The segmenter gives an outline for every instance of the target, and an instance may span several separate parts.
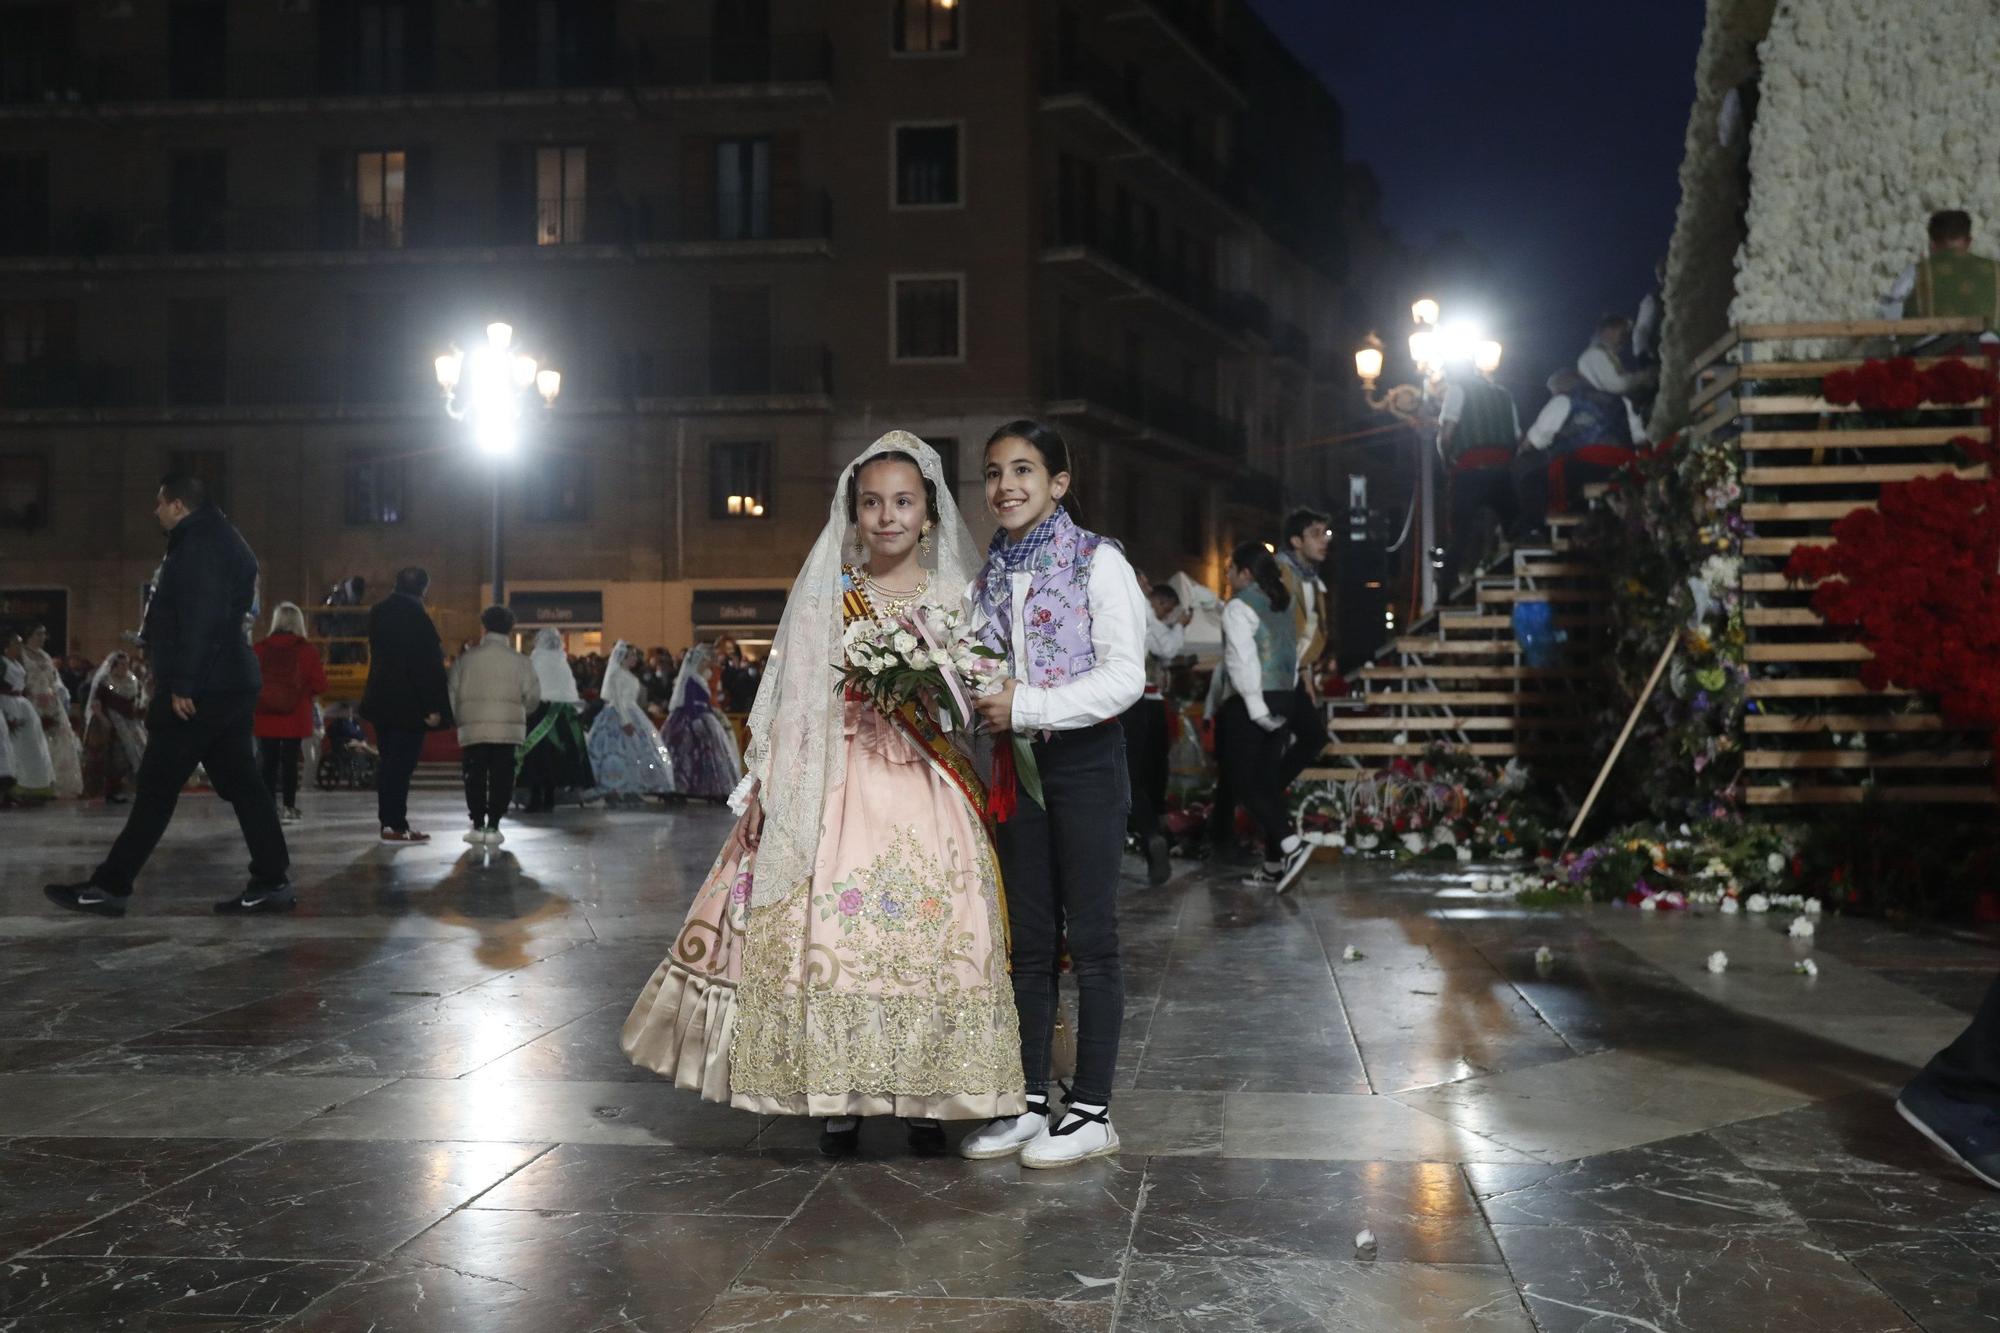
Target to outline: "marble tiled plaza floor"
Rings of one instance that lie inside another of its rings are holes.
[[[423,849],[379,846],[367,797],[309,795],[310,822],[293,832],[303,907],[289,919],[215,919],[208,906],[237,885],[243,855],[225,811],[193,797],[123,922],[57,916],[39,895],[49,874],[87,871],[118,813],[63,808],[0,818],[0,1329],[586,1330],[1646,1330],[1650,1331],[2000,1329],[2000,1197],[1957,1176],[1894,1118],[1889,1092],[1959,1028],[2000,961],[1989,941],[1827,920],[1813,946],[1819,977],[1797,976],[1785,920],[1516,911],[1472,895],[1460,877],[1352,863],[1314,868],[1295,897],[1276,901],[1192,870],[1161,891],[1127,883],[1124,916],[1131,1002],[1115,1112],[1126,1153],[1064,1174],[903,1156],[899,1126],[870,1124],[861,1157],[833,1166],[813,1151],[815,1127],[711,1108],[626,1065],[615,1036],[727,825],[721,811],[575,813],[519,824],[498,854],[463,847],[452,799],[437,791],[418,803],[444,840]],[[1720,977],[1702,967],[1715,947],[1735,960]],[[1353,1250],[1363,1227],[1379,1239],[1372,1259]]]

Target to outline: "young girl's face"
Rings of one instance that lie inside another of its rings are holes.
[[[985,457],[985,496],[1003,531],[1016,539],[1026,535],[1052,514],[1070,485],[1068,472],[1051,474],[1040,450],[1024,439],[1007,435],[988,446]]]
[[[922,536],[928,515],[928,502],[922,474],[916,466],[901,460],[880,460],[863,466],[856,479],[856,518],[858,529],[872,556],[888,561],[904,557]]]

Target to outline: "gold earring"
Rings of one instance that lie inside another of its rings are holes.
[[[922,554],[926,556],[930,555],[932,551],[932,544],[929,535],[932,525],[926,521],[920,537],[920,549]]]

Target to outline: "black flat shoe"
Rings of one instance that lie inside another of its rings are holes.
[[[915,1119],[906,1119],[909,1149],[915,1155],[925,1157],[941,1156],[947,1152],[947,1140],[941,1124],[935,1120]]]
[[[292,882],[287,880],[276,885],[247,887],[241,895],[215,904],[213,911],[218,914],[252,914],[290,911],[297,905]]]
[[[125,901],[89,881],[71,884],[45,884],[45,896],[57,906],[76,912],[116,918],[124,915],[126,911]]]
[[[858,1149],[860,1130],[860,1122],[858,1117],[845,1117],[848,1128],[834,1129],[835,1120],[830,1119],[824,1123],[819,1145],[822,1155],[834,1158],[852,1156]]]

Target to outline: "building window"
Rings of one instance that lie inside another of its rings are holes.
[[[715,164],[716,238],[722,240],[759,239],[771,236],[771,140],[761,139],[720,140],[716,145]]]
[[[71,301],[29,301],[25,302],[0,302],[0,404],[19,407],[68,405],[75,398],[77,370],[74,339],[75,307]]]
[[[709,445],[710,493],[710,517],[716,519],[760,519],[768,516],[773,503],[773,446],[768,441],[751,442],[714,442]]]
[[[962,0],[892,0],[892,50],[901,54],[957,54],[961,48],[960,16]]]
[[[0,530],[33,530],[45,526],[48,518],[49,483],[47,459],[36,454],[0,454]]]
[[[963,275],[899,275],[891,278],[893,326],[892,331],[892,359],[896,361],[962,361],[964,340]]]
[[[227,508],[227,454],[220,450],[177,450],[169,453],[167,473],[197,476],[207,484],[210,500],[220,508]]]
[[[399,249],[403,247],[405,232],[406,154],[401,151],[365,151],[355,154],[355,196],[357,208],[357,243],[362,249]]]
[[[531,521],[560,523],[588,522],[592,515],[591,472],[588,460],[572,454],[556,453],[539,457],[534,464],[526,499],[526,515]]]
[[[169,80],[171,96],[181,99],[206,99],[223,97],[226,89],[227,45],[226,5],[219,0],[175,0],[169,13]]]
[[[582,243],[585,236],[586,149],[582,147],[538,147],[535,151],[537,213],[536,244],[546,246]]]
[[[408,474],[408,460],[375,450],[357,450],[349,454],[345,469],[345,493],[344,520],[349,527],[399,524],[405,520]]]
[[[901,208],[952,208],[963,204],[959,124],[899,125],[892,127],[894,160],[894,206]]]

